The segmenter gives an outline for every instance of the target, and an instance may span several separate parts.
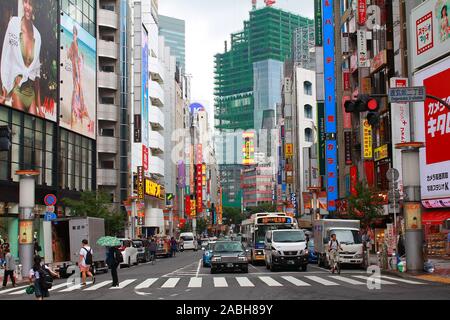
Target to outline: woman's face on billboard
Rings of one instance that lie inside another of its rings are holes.
[[[31,0],[23,0],[23,2],[24,16],[26,20],[32,20],[33,14],[33,1]]]

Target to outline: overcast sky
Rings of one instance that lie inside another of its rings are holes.
[[[159,0],[159,14],[181,19],[186,21],[186,63],[187,73],[192,75],[192,89],[191,93],[192,99],[205,104],[211,117],[213,108],[214,72],[214,54],[224,53],[224,40],[228,41],[228,48],[230,48],[230,34],[237,31],[243,30],[243,21],[248,20],[252,1],[248,0]],[[313,19],[314,0],[278,0],[274,6]],[[258,8],[264,6],[264,0],[258,0]]]

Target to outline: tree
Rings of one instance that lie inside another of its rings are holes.
[[[224,223],[228,225],[235,224],[240,224],[245,217],[242,213],[240,208],[228,207],[224,207],[223,210],[223,217]]]
[[[361,221],[361,226],[364,227],[371,226],[374,220],[382,215],[383,211],[383,199],[380,197],[379,192],[376,188],[369,187],[366,182],[363,183],[359,182],[355,187],[356,191],[356,195],[351,195],[348,199],[348,211],[351,218],[357,219]]]
[[[270,203],[266,203],[255,207],[247,207],[246,210],[247,215],[250,216],[251,214],[265,212],[276,212],[277,210],[277,206],[274,204]]]
[[[197,218],[196,221],[196,232],[200,234],[206,230],[208,225],[208,220],[205,218]]]
[[[63,198],[62,201],[64,205],[70,208],[71,216],[80,217],[94,217],[103,218],[105,221],[105,231],[106,235],[117,235],[122,233],[125,227],[126,216],[118,210],[113,208],[109,194],[99,191],[83,191],[80,196],[80,200],[76,200],[68,198]]]

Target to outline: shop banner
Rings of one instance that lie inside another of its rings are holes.
[[[365,119],[363,123],[363,141],[364,159],[371,159],[373,158],[372,133],[372,128],[371,126],[366,119]]]
[[[387,144],[386,144],[379,147],[375,148],[374,153],[374,160],[377,161],[379,161],[388,158],[389,154],[389,148]]]
[[[137,169],[137,186],[138,200],[143,201],[144,199],[144,171],[142,166],[138,166]]]
[[[318,115],[318,128],[319,146],[319,150],[318,154],[319,158],[319,166],[320,174],[321,176],[325,176],[325,140],[326,142],[325,136],[326,138],[325,131],[324,110],[324,104],[322,103],[317,103]]]
[[[137,143],[141,143],[142,141],[142,136],[141,119],[141,115],[139,114],[135,114],[134,117],[134,125],[133,123],[134,129],[134,142]]]
[[[450,52],[450,27],[448,18],[450,7],[450,0],[429,0],[414,8],[411,13],[410,36],[412,40],[411,52],[413,69],[417,69],[430,62]]]
[[[148,37],[148,33],[143,24],[141,27],[141,46],[142,52],[141,61],[141,104],[142,126],[142,142],[144,146],[149,146],[149,120],[148,116],[149,104],[149,96],[148,61],[149,52]]]
[[[373,73],[377,72],[379,70],[387,64],[387,50],[385,49],[377,54],[372,60],[370,64],[370,72]]]
[[[244,142],[243,147],[243,165],[252,165],[255,163],[254,152],[254,132],[244,132],[243,135]]]
[[[351,90],[350,75],[350,70],[347,69],[343,71],[343,87],[344,91]]]
[[[312,209],[312,204],[313,198],[311,193],[307,192],[303,192],[302,194],[303,202],[304,213],[306,214],[310,214],[310,210]]]
[[[415,103],[415,124],[416,140],[425,142],[425,148],[420,148],[420,158],[421,192],[422,200],[437,200],[450,198],[450,148],[446,147],[450,145],[450,111],[445,107],[436,101],[428,98],[423,102]],[[448,84],[450,77],[450,58],[447,58],[419,72],[414,75],[414,86],[426,86],[427,94],[434,95],[450,103],[450,86],[442,84]]]
[[[351,97],[349,96],[344,96],[342,99],[342,103],[343,121],[343,128],[346,129],[352,129],[352,114],[345,111],[345,102],[351,100]]]
[[[326,182],[327,198],[327,206],[329,211],[336,211],[336,201],[338,198],[338,194],[337,171],[337,149],[335,140],[326,140],[326,168],[327,166],[326,174],[326,178],[327,184]]]
[[[286,143],[285,146],[285,154],[286,158],[292,158],[294,153],[293,148],[293,144],[291,143]]]
[[[33,227],[33,221],[29,220],[25,220],[27,221],[20,221],[19,224],[19,244],[32,244],[33,242],[33,231],[32,233]]]
[[[352,142],[351,144],[352,136],[352,132],[348,131],[346,131],[344,132],[345,150],[345,161],[346,165],[351,165],[352,163]]]
[[[369,67],[371,66],[367,48],[367,43],[366,30],[364,29],[360,29],[358,30],[357,31],[357,36],[358,56],[358,67]]]
[[[374,161],[368,160],[370,161],[364,161],[364,169],[366,177],[366,180],[369,187],[374,187],[375,183],[375,166]]]
[[[322,29],[322,1],[320,0],[314,0],[314,7],[315,13],[314,17],[315,25],[315,46],[322,46],[322,36],[323,38]]]
[[[142,160],[144,172],[148,171],[148,162],[149,156],[148,149],[143,143],[142,148]]]
[[[366,0],[358,0],[358,23],[359,25],[364,26],[367,21],[367,7]]]
[[[356,186],[358,182],[358,167],[356,166],[352,166],[350,169],[350,191],[351,195],[356,196],[357,196],[357,191]]]

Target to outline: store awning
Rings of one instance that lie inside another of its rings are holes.
[[[432,211],[427,211],[422,213],[422,224],[427,225],[437,225],[442,224],[445,220],[450,219],[450,210],[436,210]]]

